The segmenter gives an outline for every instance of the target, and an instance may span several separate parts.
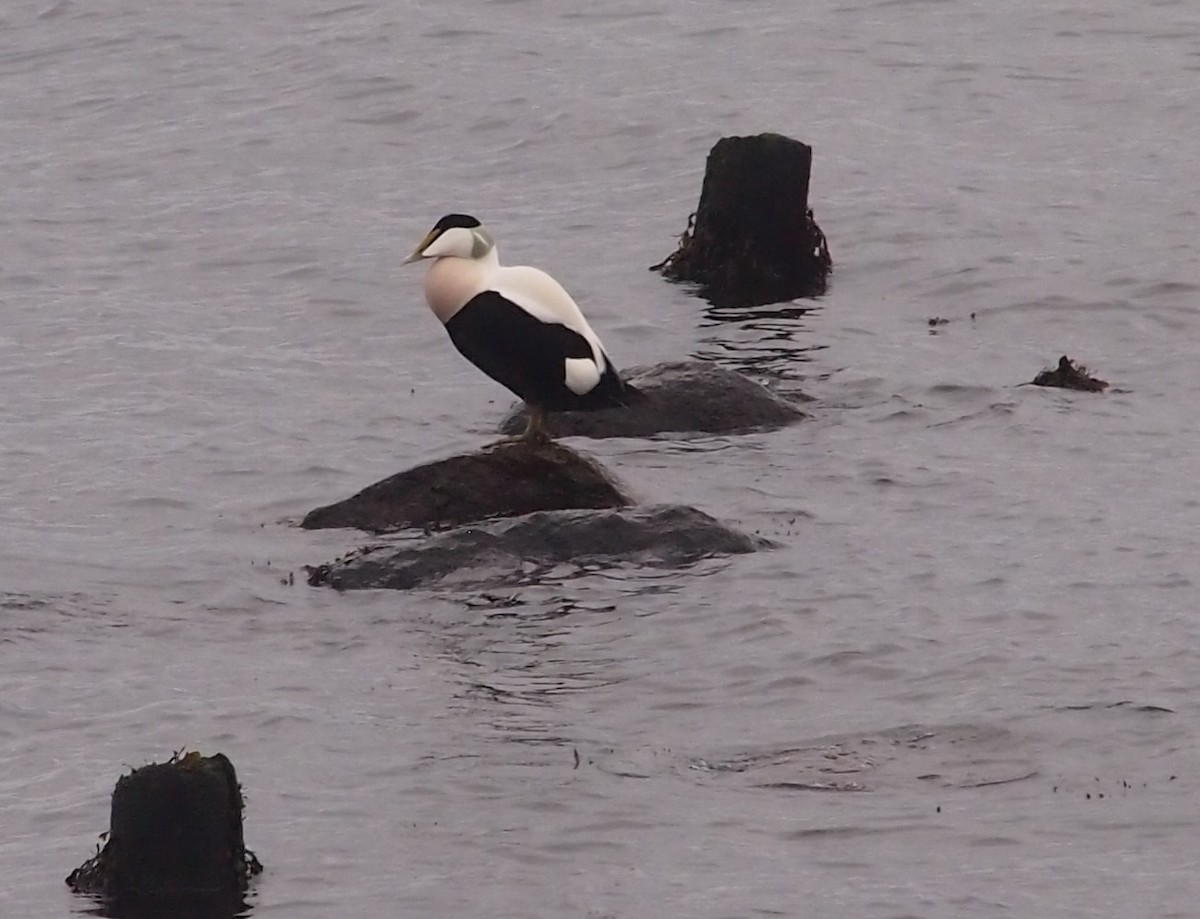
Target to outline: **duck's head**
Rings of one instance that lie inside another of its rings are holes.
[[[479,259],[488,255],[494,248],[494,240],[477,218],[462,214],[449,214],[440,219],[403,263],[407,264],[425,258],[457,257],[471,259]]]

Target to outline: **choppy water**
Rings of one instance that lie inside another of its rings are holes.
[[[601,3],[573,10],[536,0],[330,4],[301,0],[194,4],[12,0],[0,17],[0,637],[0,884],[6,916],[59,917],[86,909],[61,883],[106,827],[108,796],[120,771],[184,746],[229,754],[248,792],[247,839],[268,867],[253,897],[255,916],[731,917],[1194,916],[1200,668],[1197,181],[1200,177],[1200,14],[1192,3],[886,2],[808,5],[772,0]],[[451,350],[400,259],[441,213],[461,208],[486,219],[508,261],[541,263],[567,282],[622,365],[699,355],[793,382],[818,399],[811,423],[751,437],[584,443],[645,500],[689,503],[783,543],[780,550],[669,574],[624,570],[542,583],[503,603],[439,592],[344,595],[285,584],[287,573],[348,549],[353,533],[298,531],[288,521],[396,470],[483,443],[509,400]],[[669,252],[697,198],[706,152],[722,134],[785,132],[815,146],[812,202],[836,259],[832,291],[809,313],[781,308],[731,320],[644,270]],[[1065,352],[1092,365],[1116,390],[1100,397],[1018,386]]]

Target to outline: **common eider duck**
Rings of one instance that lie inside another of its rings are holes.
[[[489,377],[508,388],[528,405],[530,421],[522,437],[527,440],[546,440],[545,413],[551,411],[592,410],[625,405],[640,393],[624,383],[597,336],[570,295],[553,277],[534,267],[501,265],[493,238],[475,217],[452,213],[439,220],[404,263],[432,259],[423,284],[428,307],[444,325],[455,347]]]

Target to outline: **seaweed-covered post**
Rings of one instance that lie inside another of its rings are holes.
[[[250,877],[263,869],[258,859],[244,846],[241,791],[232,762],[221,753],[208,757],[194,752],[175,754],[167,763],[144,765],[119,778],[112,795],[110,829],[104,847],[65,880],[75,892],[93,894],[111,903],[132,904],[163,900],[236,897],[245,891]]]
[[[709,153],[698,208],[682,236],[677,250],[654,268],[670,280],[699,283],[701,295],[717,306],[750,306],[823,294],[832,265],[827,243],[807,204],[812,160],[812,147],[779,134],[766,133],[753,136],[721,138]]]

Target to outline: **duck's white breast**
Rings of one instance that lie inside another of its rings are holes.
[[[474,297],[488,288],[487,277],[490,273],[488,267],[476,260],[454,257],[444,257],[435,259],[426,274],[424,285],[425,296],[430,309],[442,323],[446,323]]]

